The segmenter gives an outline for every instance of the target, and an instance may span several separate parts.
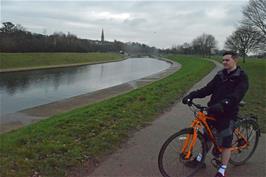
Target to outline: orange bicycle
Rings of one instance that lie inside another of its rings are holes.
[[[207,120],[215,120],[215,118],[207,115],[206,111],[206,107],[191,102],[189,105],[195,114],[195,118],[189,128],[185,128],[169,137],[163,144],[159,153],[158,161],[159,169],[161,173],[164,177],[190,177],[196,174],[197,171],[202,168],[204,163],[207,152],[207,144],[202,132],[204,127],[208,137],[211,141],[215,148],[221,153],[222,149],[218,144],[212,128],[208,125]],[[260,134],[260,130],[258,125],[257,120],[254,116],[249,116],[251,117],[243,118],[239,117],[235,123],[233,135],[233,140],[231,150],[232,152],[231,157],[229,162],[234,165],[241,165],[245,163],[252,155],[256,149],[259,139]],[[200,152],[201,155],[202,153],[202,157],[199,164],[194,168],[189,167],[185,164],[194,160]],[[245,105],[242,102],[240,105],[241,106]]]

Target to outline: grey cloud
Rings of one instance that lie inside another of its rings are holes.
[[[131,19],[133,20],[129,19],[126,20],[122,23],[127,24],[131,26],[138,26],[142,24],[147,22],[147,20],[143,18],[134,18],[136,19]]]
[[[212,34],[217,38],[221,49],[226,36],[230,35],[238,23],[242,16],[241,11],[242,7],[247,4],[246,0],[241,1],[221,1],[217,2],[204,1],[198,2],[192,1],[170,2],[144,1],[132,1],[126,2],[120,1],[115,1],[111,2],[107,1],[45,1],[38,2],[34,1],[2,1],[2,21],[10,21],[24,26],[35,32],[42,32],[45,28],[49,34],[56,31],[70,32],[75,34],[82,38],[99,39],[101,29],[104,28],[106,38],[109,40],[133,41],[144,42],[150,45],[158,47],[170,47],[174,44],[180,44],[184,42],[190,42],[191,40],[204,32]],[[116,16],[120,14],[129,14],[129,18],[118,20],[110,18],[96,18],[91,15],[92,10],[97,13],[107,12]],[[212,9],[216,9],[213,16],[209,14]],[[215,13],[219,14],[216,17]]]

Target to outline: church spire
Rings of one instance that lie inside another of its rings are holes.
[[[104,42],[104,30],[102,28],[101,38],[101,42]]]

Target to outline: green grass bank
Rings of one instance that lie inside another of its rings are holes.
[[[114,151],[119,145],[123,141],[128,138],[130,132],[134,131],[148,124],[183,95],[193,84],[207,74],[215,66],[211,62],[190,57],[180,56],[169,56],[167,57],[182,64],[182,68],[172,75],[146,86],[116,97],[88,106],[76,109],[70,112],[64,113],[14,131],[0,135],[1,144],[0,151],[0,166],[1,176],[8,177],[17,177],[30,176],[35,173],[44,176],[67,176],[70,170],[81,166],[86,161],[97,158]]]
[[[256,59],[251,59],[246,61],[246,63],[239,62],[240,66],[240,67],[244,69],[248,75],[250,87],[244,99],[247,103],[245,107],[241,108],[240,114],[244,115],[253,114],[257,116],[259,121],[260,129],[261,127],[262,132],[266,133],[266,60]]]
[[[122,55],[115,53],[98,53],[94,52],[96,53],[0,53],[0,69],[9,69],[30,68],[40,68],[44,67],[65,65],[89,63],[93,63],[110,61],[114,61],[122,59],[123,57]]]

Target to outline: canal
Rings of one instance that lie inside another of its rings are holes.
[[[21,72],[1,73],[0,80],[0,90],[1,100],[0,105],[1,117],[6,114],[16,112],[25,109],[49,103],[79,95],[92,92],[117,85],[148,76],[157,73],[166,69],[172,64],[161,60],[150,58],[130,58],[125,60],[117,62],[89,65],[85,65],[76,67],[72,67],[51,69],[26,71]]]

